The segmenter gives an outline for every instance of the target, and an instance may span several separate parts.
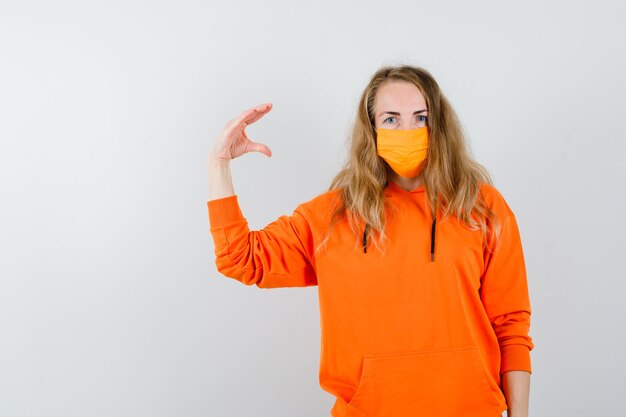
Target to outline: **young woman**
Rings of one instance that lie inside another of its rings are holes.
[[[375,73],[363,92],[350,138],[349,157],[327,191],[298,206],[290,216],[283,215],[261,230],[250,231],[232,187],[229,161],[253,150],[272,156],[269,147],[249,140],[244,129],[271,110],[271,103],[249,109],[230,121],[215,142],[209,157],[210,196],[207,206],[218,271],[224,275],[261,288],[318,286],[322,343],[319,377],[321,388],[337,397],[330,414],[334,417],[412,417],[419,416],[460,417],[497,417],[506,409],[509,417],[527,417],[531,366],[530,351],[535,347],[529,333],[531,311],[521,239],[514,214],[492,182],[487,171],[470,157],[457,116],[429,72],[416,66],[383,67]]]

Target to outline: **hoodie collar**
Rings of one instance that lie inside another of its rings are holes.
[[[404,189],[392,181],[388,180],[384,190],[384,195],[410,194],[414,194],[421,193],[425,192],[425,186],[423,183],[415,189],[408,191]]]

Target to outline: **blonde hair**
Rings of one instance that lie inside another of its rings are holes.
[[[383,194],[388,181],[387,164],[377,153],[374,112],[376,93],[382,84],[388,81],[405,81],[414,84],[424,96],[428,108],[429,145],[428,152],[419,174],[426,191],[431,213],[437,213],[437,207],[441,207],[444,221],[449,215],[455,216],[471,230],[481,230],[484,246],[490,230],[498,238],[500,226],[495,214],[482,199],[479,191],[481,183],[493,184],[488,171],[471,158],[463,130],[456,114],[431,74],[421,67],[404,65],[400,66],[384,66],[375,73],[361,95],[357,113],[347,143],[349,150],[344,166],[332,180],[328,190],[339,189],[340,200],[333,209],[330,226],[326,235],[315,250],[321,250],[328,241],[334,225],[341,218],[347,215],[348,225],[359,243],[362,234],[364,248],[367,244],[365,230],[372,230],[372,243],[380,251],[386,238],[385,229],[386,222],[385,213],[386,207],[392,208]]]

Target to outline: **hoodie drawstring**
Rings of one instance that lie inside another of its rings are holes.
[[[431,239],[430,258],[431,262],[434,262],[435,241],[436,233],[436,208],[433,215],[433,219],[431,229]],[[369,225],[365,224],[363,235],[363,253],[367,253],[367,233]]]
[[[438,202],[438,198],[436,198],[435,205],[435,210],[433,214],[433,219],[431,229],[431,262],[434,262],[435,244],[436,230],[437,210]]]
[[[433,220],[431,230],[431,251],[430,255],[431,259],[431,262],[434,262],[434,254],[435,240],[436,220],[436,214],[433,218]]]
[[[366,253],[367,251],[367,232],[368,224],[366,224],[364,229],[363,238],[363,252]]]

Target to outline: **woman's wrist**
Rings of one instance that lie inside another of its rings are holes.
[[[235,194],[230,171],[230,160],[220,161],[211,154],[209,157],[208,167],[209,173],[209,200],[227,197]]]

